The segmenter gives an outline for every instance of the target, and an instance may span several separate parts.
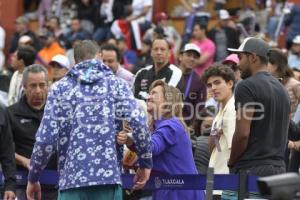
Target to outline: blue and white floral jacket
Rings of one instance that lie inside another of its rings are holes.
[[[119,147],[116,143],[116,133],[121,130],[121,121],[125,119],[133,129],[133,134],[139,158],[139,166],[145,168],[152,168],[152,161],[150,133],[146,121],[146,114],[137,104],[131,91],[128,84],[124,81],[116,77],[108,67],[98,60],[93,59],[79,63],[72,68],[65,77],[53,85],[49,94],[41,124],[36,135],[36,141],[31,159],[29,175],[28,176],[29,181],[34,182],[38,181],[41,173],[51,155],[57,150],[58,156],[59,180],[59,189],[62,190],[73,188],[96,185],[115,184],[121,184],[120,173],[120,156],[118,152]]]

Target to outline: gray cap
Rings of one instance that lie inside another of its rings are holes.
[[[259,56],[267,58],[268,57],[268,53],[270,48],[268,44],[264,41],[261,39],[256,38],[252,37],[247,37],[249,38],[245,38],[243,42],[239,47],[240,48],[236,49],[228,48],[228,52],[229,51],[237,53],[247,52],[248,53],[253,53]]]

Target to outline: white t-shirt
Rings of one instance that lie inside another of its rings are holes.
[[[209,165],[209,167],[213,167],[214,169],[214,173],[217,174],[228,174],[229,172],[229,168],[227,167],[227,163],[229,159],[231,151],[232,140],[234,132],[235,132],[236,120],[236,116],[235,103],[234,96],[232,96],[224,108],[224,109],[219,111],[213,122],[213,125],[216,124],[215,126],[222,129],[224,133],[220,136],[219,143],[221,148],[221,152],[218,151],[216,147],[214,148],[210,158]]]
[[[104,3],[101,4],[100,13],[101,15],[105,15],[106,17],[105,23],[108,23],[113,21],[113,19],[114,19],[112,10],[113,6],[114,0],[109,0],[108,2]]]
[[[216,147],[214,148],[209,161],[209,167],[213,167],[214,169],[214,173],[217,174],[229,174],[229,169],[227,166],[228,161],[230,157],[232,141],[233,135],[235,131],[236,122],[236,118],[235,103],[234,96],[232,96],[223,109],[219,111],[213,122],[217,128],[221,128],[223,130],[223,134],[220,137],[219,142],[221,151],[219,152]],[[221,195],[223,191],[219,190],[214,190],[213,194],[217,195]]]
[[[145,17],[146,20],[151,22],[152,20],[152,8],[153,4],[152,0],[133,0],[132,5],[132,15],[134,16],[138,16],[143,12],[144,8],[144,7],[151,6],[151,7],[147,13]]]
[[[19,101],[22,95],[23,88],[22,85],[23,73],[18,72],[20,71],[15,71],[11,79],[9,88],[8,97],[8,106],[10,106]]]

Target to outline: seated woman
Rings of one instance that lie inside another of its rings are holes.
[[[185,174],[198,174],[193,158],[192,150],[192,146],[186,126],[184,123],[182,115],[182,95],[178,89],[167,85],[163,80],[157,80],[150,86],[150,95],[147,104],[147,110],[151,118],[150,123],[153,132],[151,138],[152,142],[153,164],[153,171],[174,175]],[[174,200],[181,199],[189,200],[200,199],[205,199],[204,192],[200,190],[157,190],[153,192],[153,200],[170,199]],[[127,137],[127,133],[120,132],[117,137],[118,144],[125,144],[129,147],[133,145],[133,141]]]

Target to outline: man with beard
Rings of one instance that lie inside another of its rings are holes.
[[[284,173],[285,169],[284,155],[287,142],[290,107],[290,100],[287,92],[279,81],[268,72],[267,67],[269,46],[263,40],[251,37],[247,37],[243,42],[238,49],[227,49],[239,55],[240,63],[241,76],[243,80],[237,86],[235,93],[235,105],[237,113],[236,127],[232,142],[232,149],[228,165],[232,173],[239,173],[246,170],[248,174],[259,176],[267,176]]]
[[[8,119],[11,129],[15,146],[15,157],[17,166],[17,170],[29,170],[30,157],[32,153],[35,140],[35,136],[41,122],[42,117],[44,112],[44,106],[46,102],[48,90],[48,74],[47,69],[40,65],[34,64],[29,66],[24,70],[23,75],[23,81],[24,93],[25,95],[21,97],[20,101],[7,108]],[[54,186],[42,186],[45,199],[56,199],[57,195],[57,189],[54,188]],[[16,194],[17,198],[22,200],[26,198],[25,185],[24,188],[20,188],[16,190]],[[51,156],[51,162],[48,164],[47,169],[56,170],[56,163],[55,156]]]

